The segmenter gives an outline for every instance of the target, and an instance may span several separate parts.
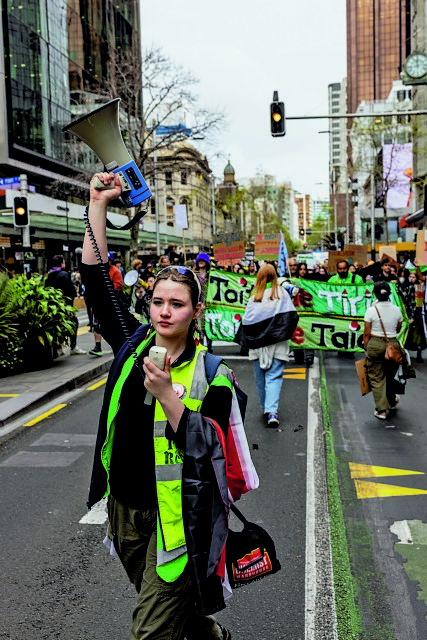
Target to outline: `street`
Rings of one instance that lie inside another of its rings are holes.
[[[320,414],[320,382],[324,365],[341,498],[331,492],[328,500],[342,501],[351,559],[351,580],[360,609],[366,638],[424,639],[427,635],[424,601],[417,599],[416,580],[422,572],[423,555],[410,556],[423,544],[395,546],[398,539],[394,532],[411,531],[415,541],[422,539],[423,528],[412,523],[425,519],[427,450],[421,400],[427,390],[420,364],[417,380],[410,380],[395,419],[395,430],[387,429],[373,417],[372,396],[360,397],[353,361],[326,354],[310,369],[290,363],[285,368],[281,407],[281,431],[262,427],[251,364],[230,348],[221,350],[232,354],[229,363],[250,400],[245,424],[250,448],[260,479],[260,488],[242,499],[239,506],[248,519],[263,525],[273,537],[282,569],[279,573],[236,590],[226,610],[217,618],[233,631],[233,640],[333,640],[342,626],[338,604],[336,621],[329,552],[329,518],[334,552],[335,514],[328,516],[326,488],[331,473],[329,457],[326,472],[323,457],[324,432]],[[106,528],[104,511],[87,512],[85,504],[103,385],[100,381],[75,392],[60,410],[2,442],[0,449],[0,481],[2,489],[2,508],[0,518],[3,591],[0,608],[0,637],[9,640],[28,638],[74,640],[126,640],[135,594],[119,562],[110,557],[102,543]],[[366,478],[372,472],[356,465],[370,465],[416,471],[422,475]],[[421,491],[415,495],[387,496],[384,488],[372,497],[375,482]],[[336,602],[343,600],[337,582]]]

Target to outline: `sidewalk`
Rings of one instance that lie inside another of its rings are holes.
[[[103,340],[102,345],[104,355],[100,357],[92,356],[88,353],[84,355],[70,355],[69,347],[64,349],[64,355],[56,359],[52,367],[45,369],[7,377],[0,379],[0,429],[30,411],[51,401],[60,395],[86,384],[97,377],[108,371],[113,358],[113,354],[107,343]],[[88,321],[86,310],[84,309],[78,312],[79,324],[79,330],[77,342],[78,347],[87,351],[93,348],[95,343],[93,334],[89,332]]]

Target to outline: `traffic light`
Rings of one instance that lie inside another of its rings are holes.
[[[271,135],[274,137],[284,136],[286,132],[285,110],[284,103],[278,100],[278,93],[276,90],[273,94],[273,101],[270,105],[270,117]]]
[[[14,198],[14,226],[19,228],[20,227],[27,227],[29,224],[29,219],[28,202],[26,197],[18,196]]]
[[[299,228],[299,234],[300,236],[304,236],[305,234],[304,228]]]

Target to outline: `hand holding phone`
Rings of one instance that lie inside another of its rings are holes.
[[[149,351],[148,357],[151,362],[156,366],[163,371],[165,367],[166,358],[167,354],[167,349],[163,347],[152,346]],[[143,404],[152,404],[153,397],[151,393],[147,391],[145,399]]]
[[[163,347],[156,346],[152,346],[149,351],[148,357],[151,362],[156,365],[159,369],[164,370],[165,366],[166,359],[167,353],[167,349]]]

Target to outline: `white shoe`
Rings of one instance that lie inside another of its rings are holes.
[[[376,410],[375,409],[374,416],[377,418],[381,420],[385,420],[387,418],[387,414],[386,411],[383,411],[379,412]]]
[[[76,346],[75,348],[70,350],[70,355],[83,355],[87,354],[87,351],[83,350]]]

